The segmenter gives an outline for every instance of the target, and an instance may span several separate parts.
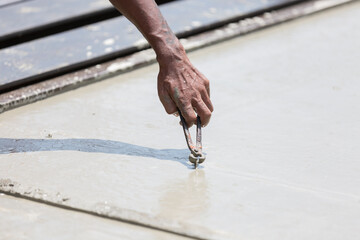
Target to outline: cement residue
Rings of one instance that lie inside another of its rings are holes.
[[[26,198],[31,198],[35,200],[42,201],[47,201],[52,202],[58,204],[65,204],[71,199],[68,197],[66,197],[59,193],[59,192],[53,195],[48,193],[43,190],[38,188],[24,187],[24,185],[22,185],[10,179],[0,179],[0,192],[8,193],[8,194],[25,197]]]
[[[15,182],[9,179],[0,179],[0,190],[7,191],[11,190],[19,185]]]
[[[121,208],[110,202],[105,201],[103,202],[99,202],[91,207],[96,214],[112,218],[127,222],[134,223],[138,225],[175,233],[180,235],[194,238],[199,239],[207,239],[209,240],[216,239],[220,236],[226,237],[226,239],[235,239],[234,236],[220,232],[216,232],[210,229],[205,226],[203,226],[201,222],[194,224],[189,224],[177,219],[183,219],[178,217],[170,215],[152,215],[146,214],[139,212]]]

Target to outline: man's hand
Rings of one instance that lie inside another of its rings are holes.
[[[157,55],[157,59],[160,66],[160,72],[158,78],[158,95],[168,114],[176,113],[179,108],[189,127],[193,125],[196,121],[196,111],[200,117],[203,125],[206,126],[209,122],[213,108],[209,96],[209,80],[199,72],[190,62],[186,55],[184,48],[171,30],[163,17],[154,0],[110,0],[111,3],[138,28],[153,48]]]
[[[181,45],[178,52],[164,58],[158,57],[158,61],[160,65],[160,71],[158,77],[158,95],[167,113],[170,114],[177,113],[179,108],[189,127],[196,123],[196,113],[199,115],[203,126],[205,126],[209,123],[213,108],[210,98],[209,80],[202,74],[190,63]]]

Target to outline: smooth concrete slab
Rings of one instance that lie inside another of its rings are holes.
[[[127,239],[131,240],[146,239],[151,239],[155,240],[164,239],[175,239],[184,240],[189,238],[182,237],[168,233],[141,227],[121,222],[106,219],[86,214],[63,209],[57,208],[34,202],[0,194],[0,239],[5,239],[9,240],[16,239],[35,239],[39,240],[44,239],[111,239]]]
[[[360,2],[351,4],[223,43],[189,54],[192,61],[210,80],[215,111],[210,125],[203,130],[203,144],[208,156],[201,169],[195,171],[186,163],[188,154],[182,130],[175,117],[165,115],[156,93],[157,65],[132,72],[5,113],[0,116],[0,164],[0,190],[87,210],[121,219],[125,219],[195,237],[207,239],[355,239],[360,233],[360,179],[359,175],[360,139],[360,88],[358,63],[360,42]]]

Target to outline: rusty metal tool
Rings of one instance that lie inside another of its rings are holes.
[[[190,133],[185,120],[180,111],[179,109],[179,114],[182,124],[184,133],[188,148],[190,149],[189,161],[194,164],[194,168],[196,169],[197,168],[199,164],[203,163],[205,161],[206,157],[202,152],[202,140],[201,125],[201,121],[199,116],[197,116],[197,120],[196,141],[196,146],[193,144]]]

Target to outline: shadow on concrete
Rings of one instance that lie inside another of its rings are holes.
[[[134,156],[149,157],[161,160],[167,160],[176,161],[190,168],[190,164],[187,162],[189,151],[186,149],[157,149],[135,145],[117,141],[96,139],[20,139],[0,138],[0,154],[7,154],[25,152],[52,151],[75,151],[100,153],[115,154]]]

